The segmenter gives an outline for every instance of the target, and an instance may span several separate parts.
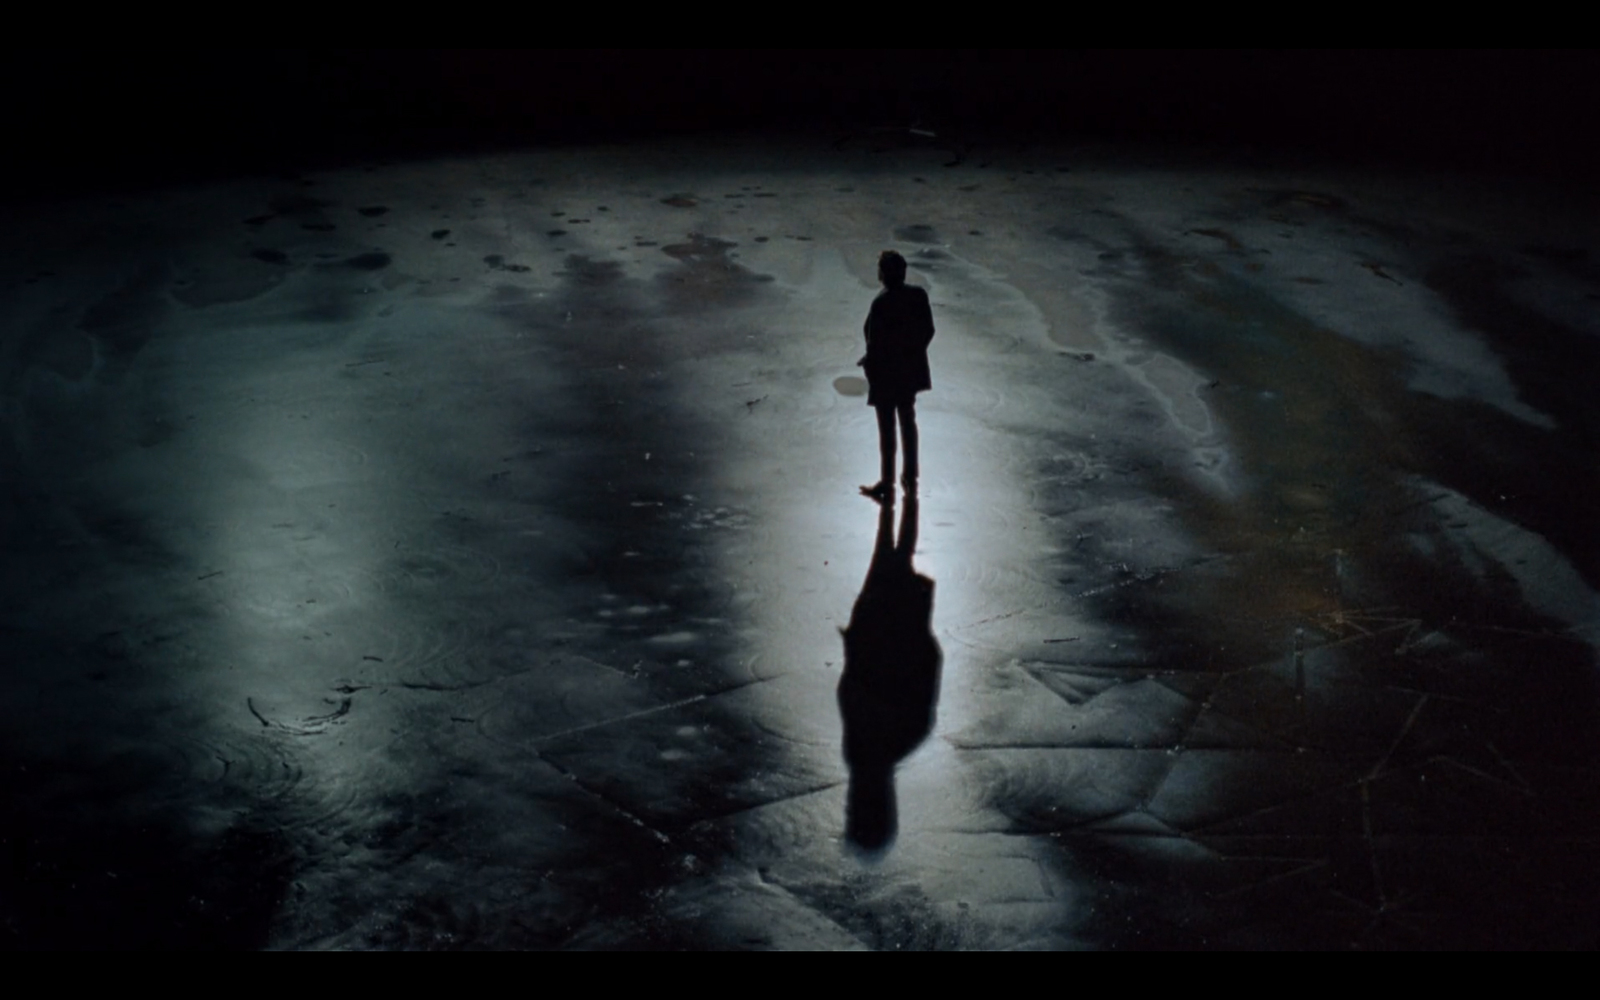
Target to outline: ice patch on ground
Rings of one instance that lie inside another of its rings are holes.
[[[1541,536],[1497,516],[1463,496],[1436,483],[1424,481],[1418,485],[1434,497],[1433,508],[1440,516],[1446,536],[1458,549],[1466,565],[1482,576],[1487,569],[1485,561],[1493,561],[1514,577],[1529,607],[1566,623],[1600,648],[1600,595],[1590,589],[1568,559]]]
[[[1396,244],[1374,235],[1344,234],[1310,226],[1289,239],[1281,236],[1282,224],[1252,221],[1231,222],[1236,240],[1247,246],[1270,246],[1270,267],[1256,276],[1280,300],[1317,325],[1369,347],[1402,351],[1414,364],[1407,386],[1412,390],[1450,400],[1476,399],[1539,428],[1553,429],[1558,425],[1550,416],[1524,402],[1502,362],[1479,333],[1463,325],[1422,279],[1420,268],[1396,259]]]

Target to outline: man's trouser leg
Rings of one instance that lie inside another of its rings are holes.
[[[881,466],[880,483],[892,485],[895,477],[896,453],[895,408],[891,406],[879,406],[875,408],[878,423]]]
[[[900,434],[903,444],[905,478],[907,482],[917,481],[919,474],[919,443],[914,401],[898,407]],[[888,470],[891,477],[893,473],[892,464]]]

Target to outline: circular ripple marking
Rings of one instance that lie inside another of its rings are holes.
[[[488,554],[463,546],[450,545],[415,549],[397,545],[387,575],[396,587],[424,589],[464,583],[477,584],[492,582],[500,577],[502,568],[498,560]]]

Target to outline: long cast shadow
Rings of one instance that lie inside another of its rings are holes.
[[[894,768],[926,739],[933,727],[940,686],[942,651],[932,632],[934,580],[916,572],[912,564],[918,533],[918,503],[914,497],[906,498],[897,542],[893,526],[894,504],[881,503],[874,555],[847,629],[843,629],[844,669],[837,693],[843,724],[843,752],[850,774],[846,811],[846,836],[854,845],[872,852],[891,846],[898,828]]]

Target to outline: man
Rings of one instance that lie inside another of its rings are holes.
[[[867,351],[858,364],[864,368],[869,385],[868,404],[876,410],[879,432],[881,471],[879,483],[861,487],[862,493],[880,502],[893,502],[896,459],[896,417],[905,456],[904,471],[901,481],[908,495],[915,494],[919,472],[918,437],[915,414],[915,394],[932,389],[927,349],[935,333],[927,291],[906,284],[907,263],[899,252],[884,251],[879,258],[879,278],[884,288],[872,304],[864,329]]]

